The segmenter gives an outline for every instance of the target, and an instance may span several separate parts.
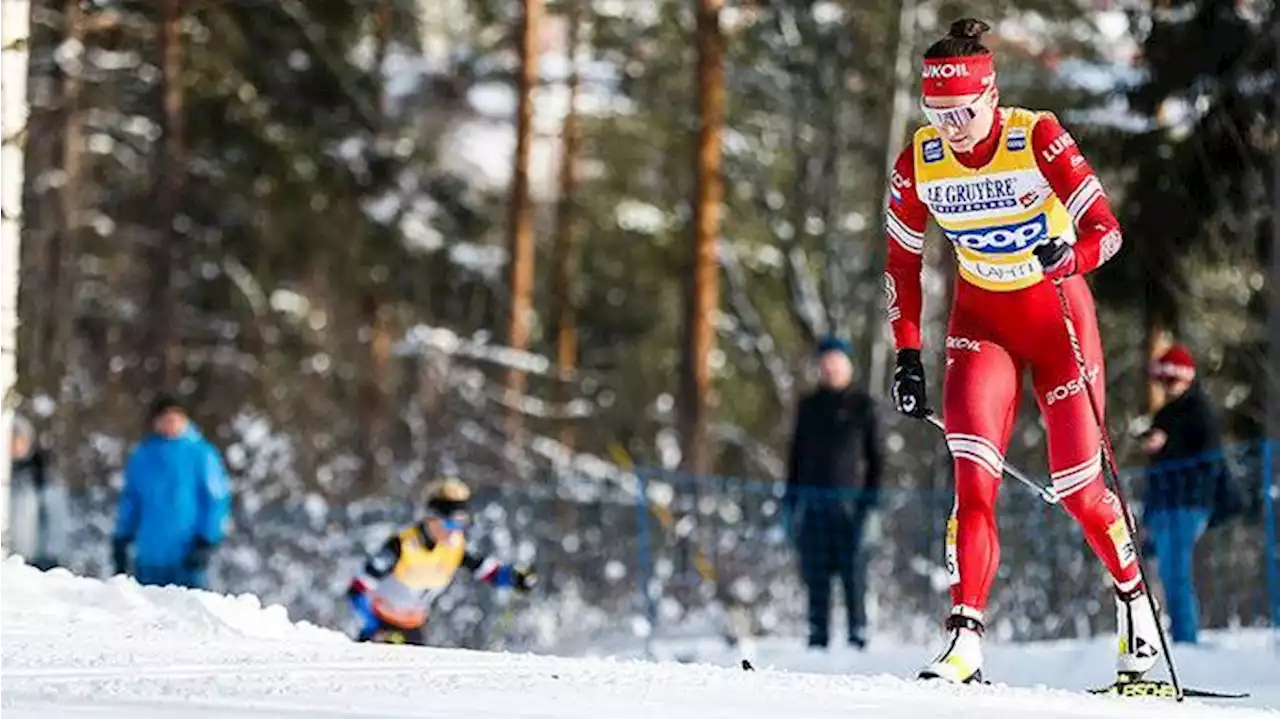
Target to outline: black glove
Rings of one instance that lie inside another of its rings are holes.
[[[365,595],[370,591],[370,587],[359,577],[356,577],[350,582],[346,591],[346,596],[352,600]]]
[[[931,412],[927,401],[924,369],[920,356],[920,351],[916,349],[903,349],[898,352],[892,387],[892,395],[896,408],[904,414],[917,418],[924,418]]]
[[[514,588],[518,591],[525,593],[531,591],[537,582],[537,574],[531,569],[515,569]]]
[[[128,574],[129,567],[128,554],[129,541],[121,538],[113,538],[111,551],[113,566],[113,575]]]
[[[1074,250],[1063,237],[1054,237],[1034,246],[1031,251],[1039,261],[1046,276],[1052,279],[1057,279],[1074,273],[1076,269]]]
[[[207,568],[211,558],[214,546],[201,538],[197,538],[188,552],[183,561],[183,567],[189,571],[199,571]]]

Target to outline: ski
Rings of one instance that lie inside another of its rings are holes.
[[[1108,686],[1088,689],[1088,694],[1128,697],[1153,697],[1176,698],[1177,689],[1168,681],[1123,678]],[[1184,687],[1182,691],[1184,697],[1219,699],[1238,699],[1250,697],[1249,693],[1228,692],[1196,688]],[[756,671],[750,660],[743,658],[741,662],[741,668],[746,671]],[[991,685],[989,681],[977,676],[965,684]],[[936,679],[929,677],[917,677],[917,681],[936,681]]]
[[[1177,690],[1171,683],[1160,680],[1121,680],[1104,687],[1088,689],[1089,694],[1126,697],[1155,697],[1176,698]],[[1212,690],[1184,687],[1182,691],[1184,697],[1203,698],[1236,699],[1249,697],[1249,693],[1224,692]]]

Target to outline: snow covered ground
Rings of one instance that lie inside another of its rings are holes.
[[[866,717],[907,718],[1032,716],[1053,719],[1096,717],[1144,718],[1280,716],[1280,660],[1265,633],[1218,637],[1212,647],[1180,654],[1183,673],[1193,683],[1252,690],[1255,697],[1226,706],[1189,700],[1180,706],[1166,700],[1122,700],[1087,696],[1042,686],[1082,686],[1106,673],[1106,651],[1102,644],[1059,644],[993,648],[990,669],[1010,686],[974,687],[920,686],[905,680],[927,648],[877,648],[860,656],[844,651],[823,657],[789,651],[782,642],[743,648],[761,670],[750,674],[735,667],[738,656],[708,642],[704,647],[688,641],[654,649],[697,656],[702,665],[607,658],[565,658],[351,644],[344,636],[303,624],[291,624],[280,607],[262,608],[255,598],[141,587],[119,577],[106,582],[74,576],[62,570],[42,574],[11,557],[3,562],[0,701],[6,719],[73,717],[125,718],[304,717],[432,717],[608,719],[744,719],[756,717]]]

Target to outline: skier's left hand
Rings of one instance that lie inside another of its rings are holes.
[[[1163,449],[1168,439],[1168,435],[1163,431],[1159,429],[1152,429],[1143,436],[1141,440],[1143,451],[1149,454],[1154,454]]]
[[[1074,250],[1066,240],[1060,237],[1054,237],[1034,246],[1031,250],[1042,266],[1045,277],[1051,280],[1056,280],[1064,278],[1075,273],[1077,268]]]
[[[207,542],[201,538],[197,538],[189,550],[183,561],[184,568],[190,571],[199,571],[207,568],[213,553],[214,545]]]
[[[117,575],[129,574],[128,541],[117,537],[112,539],[112,551],[113,573]]]

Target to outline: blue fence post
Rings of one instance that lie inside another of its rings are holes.
[[[1280,489],[1276,486],[1276,472],[1274,451],[1275,439],[1267,437],[1263,441],[1262,471],[1261,486],[1265,528],[1266,546],[1264,550],[1267,566],[1267,579],[1269,608],[1276,648],[1280,652],[1280,559],[1277,555],[1277,524],[1275,506],[1275,496]]]
[[[640,599],[648,625],[644,640],[644,651],[647,659],[653,659],[652,638],[656,630],[657,612],[651,588],[653,575],[653,554],[649,528],[647,500],[647,472],[641,468],[636,468],[636,498],[637,550],[638,556],[637,577]]]

